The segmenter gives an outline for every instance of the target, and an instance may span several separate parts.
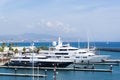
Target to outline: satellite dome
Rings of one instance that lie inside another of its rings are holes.
[[[56,41],[53,41],[52,45],[55,46],[56,46],[57,42],[56,44]]]

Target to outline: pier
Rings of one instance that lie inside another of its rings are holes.
[[[60,70],[69,71],[88,71],[101,72],[112,72],[112,70],[108,69],[98,69],[86,68],[79,68],[75,67],[77,68],[56,68],[56,70]],[[55,68],[46,67],[48,68],[42,67],[39,69],[44,69],[45,71],[45,69],[49,70],[53,70]]]
[[[102,60],[105,62],[111,63],[109,62],[114,63],[120,63],[120,59],[107,59],[109,60]]]
[[[83,68],[79,67],[78,69],[78,67],[68,68],[60,68],[56,67],[56,70],[71,71],[87,71],[100,72],[112,72],[112,70],[110,69],[102,69],[88,68]],[[29,69],[33,68],[33,67],[29,67],[17,66],[0,66],[2,68],[7,68],[16,69],[14,68],[21,69]],[[40,70],[54,70],[54,67],[39,67]],[[33,69],[38,69],[38,67],[34,67],[35,68]]]
[[[94,65],[92,64],[97,65],[112,65],[119,66],[119,63],[117,62],[113,62],[110,60],[102,60],[105,62],[95,63],[73,63],[76,65]]]
[[[13,73],[0,73],[0,76],[16,76],[29,77],[33,77],[31,76],[38,77],[46,77],[46,75],[38,74],[33,74],[35,75],[31,74],[25,74]]]

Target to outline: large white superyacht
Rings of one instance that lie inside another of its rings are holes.
[[[49,50],[40,50],[39,53],[40,55],[45,56],[48,58],[60,59],[65,60],[71,60],[76,63],[87,63],[92,62],[90,63],[95,62],[102,62],[104,60],[109,58],[109,55],[101,55],[97,54],[95,50],[91,50],[88,48],[78,48],[70,46],[70,44],[65,44],[64,46],[59,36],[58,43],[54,41],[52,47],[49,48]]]
[[[38,67],[55,67],[53,66],[60,67],[66,67],[71,64],[74,63],[70,60],[64,60],[60,59],[46,58],[46,56],[40,56],[39,54],[33,53],[26,53],[22,54],[19,54],[16,56],[10,59],[10,61],[4,65],[11,66],[26,66],[33,67],[31,66]]]

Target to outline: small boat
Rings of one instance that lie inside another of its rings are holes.
[[[55,67],[53,66],[60,67],[66,67],[71,64],[72,64],[72,61],[71,60],[67,60],[55,59],[46,58],[46,56],[40,56],[39,54],[33,53],[24,53],[26,54],[22,54],[18,56],[14,57],[9,60],[11,61],[7,63],[4,65],[11,66],[26,66],[33,67],[31,66],[38,67]]]

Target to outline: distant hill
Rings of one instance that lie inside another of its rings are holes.
[[[49,41],[51,39],[57,39],[57,36],[49,35],[45,34],[41,34],[29,33],[24,33],[26,34],[16,35],[0,35],[0,41],[34,41],[34,40],[47,41],[48,40]]]
[[[52,35],[46,34],[42,34],[28,33],[24,33],[26,34],[16,35],[0,35],[0,42],[4,42],[5,41],[9,42],[14,41],[21,42],[25,42],[38,41],[45,41],[45,42],[57,40],[59,36]],[[61,36],[63,42],[64,41],[68,41],[66,42],[73,41],[78,41],[77,38],[73,37],[75,36],[67,37]]]

